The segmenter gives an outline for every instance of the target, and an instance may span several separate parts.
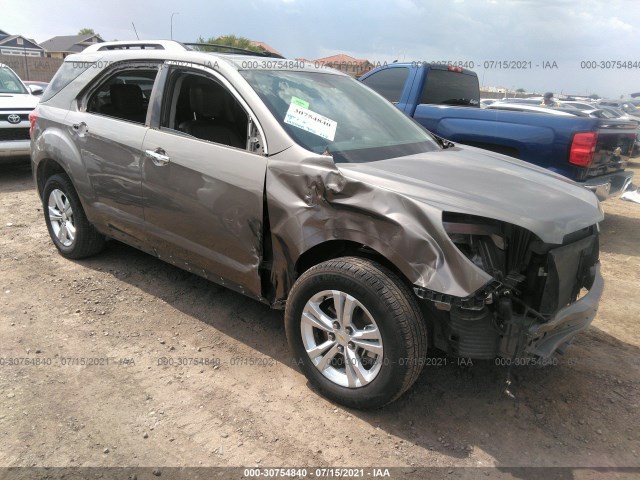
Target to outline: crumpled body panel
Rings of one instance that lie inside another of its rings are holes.
[[[525,227],[547,242],[561,244],[563,235],[600,221],[602,215],[593,194],[541,169],[522,168],[522,163],[491,153],[484,159],[500,169],[492,173],[486,164],[478,169],[476,149],[458,149],[368,163],[336,165],[330,156],[315,156],[296,145],[269,159],[266,181],[267,200],[274,254],[273,259],[272,281],[276,294],[276,302],[284,300],[295,279],[295,265],[301,254],[317,245],[332,240],[348,240],[371,248],[393,263],[415,286],[458,297],[467,297],[491,281],[491,277],[468,260],[450,240],[442,224],[442,211],[460,212],[489,217]],[[478,184],[478,171],[485,175]],[[558,211],[559,199],[564,210]]]

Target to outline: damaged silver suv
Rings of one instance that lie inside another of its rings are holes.
[[[548,358],[566,345],[593,320],[603,288],[598,259],[598,223],[604,217],[594,194],[560,176],[506,156],[466,146],[458,146],[430,134],[369,88],[339,72],[293,60],[196,51],[174,41],[101,43],[66,59],[32,117],[32,167],[52,241],[62,255],[76,260],[100,252],[111,237],[285,312],[286,332],[295,360],[313,385],[334,401],[356,408],[380,407],[396,399],[414,383],[425,364],[428,349],[436,348],[455,356],[478,359]]]

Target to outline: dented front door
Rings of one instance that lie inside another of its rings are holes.
[[[226,146],[163,130],[150,130],[145,138],[143,148],[143,196],[145,221],[153,248],[160,257],[179,266],[248,295],[260,297],[259,267],[262,256],[261,246],[262,242],[263,194],[267,158],[244,150]]]

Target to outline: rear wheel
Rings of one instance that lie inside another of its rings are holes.
[[[285,314],[287,337],[296,361],[311,383],[330,399],[350,407],[361,408],[377,408],[395,400],[415,382],[425,362],[427,341],[426,327],[415,298],[411,291],[397,275],[373,261],[354,257],[344,257],[322,263],[305,272],[294,285],[289,297]]]
[[[87,219],[77,194],[69,178],[63,174],[57,174],[50,177],[45,184],[43,195],[43,209],[48,230],[55,246],[64,257],[74,259],[84,258],[96,254],[104,248],[105,242],[105,237],[96,231],[94,227]]]

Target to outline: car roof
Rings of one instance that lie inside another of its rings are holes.
[[[142,41],[124,41],[104,42],[92,45],[79,53],[66,57],[65,61],[90,62],[106,61],[111,62],[140,59],[157,60],[182,61],[204,66],[211,66],[219,62],[235,70],[275,70],[310,71],[345,76],[343,72],[315,63],[302,60],[297,60],[233,53],[207,52],[194,50],[179,42],[167,40],[144,40]]]

